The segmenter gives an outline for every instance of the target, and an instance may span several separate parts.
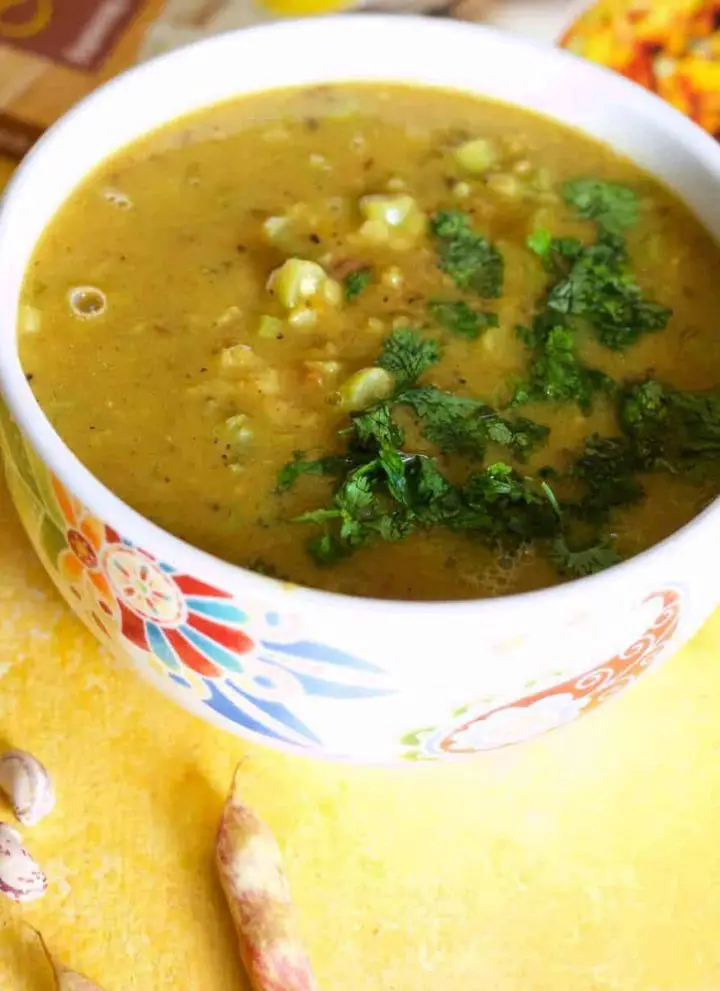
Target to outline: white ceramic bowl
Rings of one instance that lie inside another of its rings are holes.
[[[598,706],[692,634],[718,602],[715,544],[720,526],[717,503],[664,543],[608,572],[548,590],[493,600],[426,604],[365,600],[294,587],[231,566],[176,539],[130,509],[90,474],[57,436],[35,401],[19,364],[16,341],[18,299],[25,267],[42,230],[68,194],[98,162],[143,133],[194,109],[240,94],[288,85],[349,80],[395,80],[460,88],[540,111],[606,141],[673,187],[716,236],[720,236],[720,147],[678,113],[633,84],[562,52],[470,25],[438,20],[357,15],[272,25],[213,38],[132,70],[96,92],[55,125],[26,159],[7,192],[0,216],[0,384],[7,408],[1,420],[6,472],[22,521],[46,567],[71,605],[99,637],[160,689],[203,718],[249,738],[294,751],[359,761],[446,760],[528,739]]]

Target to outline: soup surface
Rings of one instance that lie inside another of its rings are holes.
[[[604,146],[537,115],[454,92],[386,85],[343,85],[264,94],[220,105],[169,125],[113,156],[85,180],[52,219],[28,268],[20,312],[20,356],[36,397],[62,438],[94,474],[135,509],[189,542],[232,562],[303,584],[350,594],[421,599],[480,597],[532,589],[602,569],[655,543],[689,520],[718,492],[715,464],[720,446],[720,365],[718,247],[685,208],[658,183]]]

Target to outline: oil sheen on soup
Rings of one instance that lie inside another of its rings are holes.
[[[226,560],[293,582],[347,594],[408,599],[459,599],[526,591],[602,570],[664,538],[694,516],[717,493],[720,422],[717,245],[675,197],[632,164],[588,137],[525,111],[453,92],[379,84],[284,90],[229,102],[175,122],[119,152],[94,171],[67,200],[45,231],[27,271],[20,311],[20,358],[37,399],[60,435],[95,475],[131,506],[169,531]]]

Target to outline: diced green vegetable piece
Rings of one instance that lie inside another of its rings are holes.
[[[266,236],[267,240],[273,243],[281,239],[283,235],[287,233],[290,222],[289,218],[284,216],[273,216],[266,219],[263,224],[263,230]]]
[[[489,140],[482,138],[477,138],[460,145],[455,151],[455,159],[460,166],[470,174],[477,175],[484,173],[497,162],[497,154],[494,144]]]
[[[426,217],[412,196],[405,194],[393,194],[387,195],[377,194],[362,197],[359,203],[359,209],[365,220],[359,232],[365,239],[374,243],[392,242],[396,245],[408,246],[425,230]]]
[[[509,199],[519,199],[524,196],[527,191],[527,186],[520,177],[511,173],[498,173],[488,177],[487,184],[489,189]]]
[[[20,307],[20,320],[19,318],[20,330],[23,333],[36,333],[40,330],[41,324],[41,311],[36,307],[29,304],[25,304]]]
[[[388,398],[393,392],[395,387],[395,377],[379,365],[361,369],[352,375],[341,387],[339,391],[343,408],[349,411],[360,410],[377,401]]]
[[[231,372],[244,373],[258,370],[261,365],[261,361],[249,345],[238,344],[222,349],[220,356],[220,360],[221,368]]]
[[[275,339],[283,332],[285,325],[283,321],[276,317],[267,315],[263,315],[260,319],[257,332],[259,337],[265,339]]]
[[[307,301],[316,295],[327,278],[325,271],[318,263],[309,260],[297,258],[290,258],[271,274],[268,284],[268,289],[275,294],[278,300],[286,309],[291,310],[303,305]]]
[[[391,227],[401,227],[409,217],[418,210],[416,202],[412,197],[406,194],[379,195],[369,195],[362,197],[359,204],[362,215],[369,220],[381,221]]]
[[[250,424],[250,419],[248,415],[240,413],[227,418],[222,424],[215,428],[214,435],[223,443],[230,446],[241,446],[246,444],[253,439],[254,433]]]
[[[308,306],[305,306],[292,310],[288,318],[289,325],[294,328],[308,328],[313,326],[317,323],[318,315],[316,311]]]
[[[318,385],[326,385],[337,378],[343,367],[341,363],[335,360],[310,360],[302,363],[306,371],[308,380]]]

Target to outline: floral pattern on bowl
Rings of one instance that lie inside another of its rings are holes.
[[[403,742],[408,748],[404,757],[409,760],[430,760],[450,756],[464,756],[529,740],[574,720],[582,713],[590,711],[626,688],[658,658],[672,640],[679,626],[682,595],[678,589],[667,589],[648,597],[648,602],[657,602],[659,611],[649,628],[623,652],[576,678],[566,680],[554,686],[507,705],[488,709],[486,703],[479,706],[463,707],[454,713],[455,721],[448,726],[427,728],[407,734]]]
[[[157,560],[145,550],[136,547],[90,513],[35,456],[3,408],[2,437],[10,491],[36,549],[60,591],[93,632],[121,657],[131,654],[185,690],[226,725],[265,742],[273,742],[303,749],[322,748],[322,740],[288,708],[287,701],[307,695],[343,700],[382,697],[394,691],[381,669],[344,651],[300,637],[302,625],[295,616],[282,617],[272,610],[253,614],[239,606],[231,595]]]

